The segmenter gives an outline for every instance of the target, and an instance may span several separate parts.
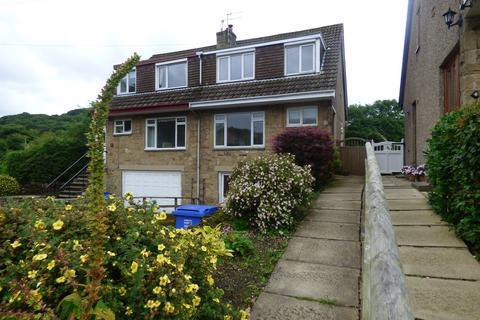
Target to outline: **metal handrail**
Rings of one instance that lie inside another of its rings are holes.
[[[46,189],[48,189],[61,177],[67,172],[82,159],[88,154],[86,153],[84,154],[72,164],[59,175],[47,185]]]
[[[60,191],[61,190],[67,185],[74,179],[84,171],[85,171],[88,166],[88,164],[87,164],[81,169],[66,182],[58,189]]]

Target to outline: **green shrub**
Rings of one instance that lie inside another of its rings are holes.
[[[453,225],[460,236],[480,250],[480,103],[476,105],[464,108],[459,111],[449,113],[442,117],[432,130],[432,137],[428,142],[428,146],[426,154],[427,162],[427,176],[433,187],[429,198],[431,205],[442,218]]]
[[[242,231],[233,231],[225,236],[225,242],[226,248],[232,251],[234,255],[239,256],[244,256],[249,254],[253,251],[254,247],[253,243],[249,237],[248,232]]]
[[[15,195],[19,193],[20,191],[20,186],[15,178],[12,177],[7,175],[0,175],[0,196],[6,196]]]
[[[155,205],[134,205],[124,208],[124,199],[110,197],[107,203],[109,218],[105,223],[107,237],[104,248],[105,261],[103,265],[105,274],[101,289],[103,295],[94,308],[115,314],[117,319],[133,318],[180,319],[195,317],[221,320],[227,314],[238,320],[242,314],[221,302],[222,291],[215,286],[212,275],[216,267],[217,257],[230,255],[223,242],[219,229],[207,227],[185,230],[163,225],[167,215],[159,212]],[[88,228],[88,202],[84,199],[75,200],[71,205],[49,199],[29,199],[17,205],[10,204],[5,208],[0,208],[0,304],[0,318],[22,311],[26,320],[35,317],[42,319],[52,318],[69,319],[70,313],[81,312],[89,281],[88,265],[96,258],[90,255],[90,234]]]
[[[270,229],[278,229],[291,226],[294,221],[296,210],[310,202],[312,193],[312,187],[314,179],[310,173],[310,166],[301,167],[295,164],[293,155],[283,154],[266,154],[256,158],[240,161],[230,176],[229,192],[225,204],[225,212],[230,215],[247,220],[252,225],[263,231]]]

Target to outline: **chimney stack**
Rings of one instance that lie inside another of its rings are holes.
[[[233,25],[229,24],[227,28],[224,30],[216,33],[217,41],[217,48],[220,49],[227,48],[236,44],[236,36],[233,32]]]

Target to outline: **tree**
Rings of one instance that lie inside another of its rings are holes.
[[[368,140],[381,141],[400,141],[404,136],[404,125],[403,121],[404,117],[403,113],[396,100],[377,100],[372,104],[360,105],[358,104],[350,105],[348,109],[348,118],[346,132],[346,137],[360,137]]]

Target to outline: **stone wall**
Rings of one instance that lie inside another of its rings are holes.
[[[132,135],[113,136],[113,119],[109,119],[107,126],[106,144],[107,148],[107,191],[118,194],[122,193],[122,170],[149,170],[182,171],[182,197],[197,197],[197,177],[196,173],[197,153],[197,127],[200,123],[200,197],[205,199],[205,203],[218,203],[219,172],[230,172],[239,160],[257,156],[263,153],[271,151],[273,137],[286,127],[286,108],[306,105],[305,103],[300,104],[276,105],[244,108],[240,111],[265,111],[265,148],[226,149],[218,149],[213,147],[213,113],[221,113],[232,112],[227,109],[216,111],[209,110],[171,114],[132,116]],[[187,129],[186,150],[166,151],[145,151],[145,119],[149,118],[175,116],[187,116]],[[318,126],[333,134],[333,118],[332,100],[309,103],[307,105],[316,104],[318,108]]]
[[[362,292],[362,319],[377,320],[391,319],[405,320],[414,319],[406,290],[404,274],[402,270],[398,249],[387,203],[384,192],[382,180],[373,149],[370,143],[367,143],[366,177],[365,196],[365,223],[363,249]]]

